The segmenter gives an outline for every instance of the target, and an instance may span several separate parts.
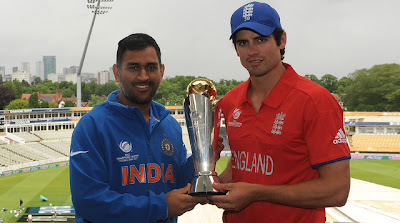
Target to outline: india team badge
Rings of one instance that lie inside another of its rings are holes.
[[[164,139],[161,144],[163,150],[165,154],[171,156],[173,153],[173,145],[169,139]]]

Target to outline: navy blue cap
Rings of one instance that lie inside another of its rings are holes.
[[[231,21],[231,33],[230,40],[234,34],[238,31],[242,29],[248,29],[252,30],[257,33],[264,36],[268,36],[277,28],[282,28],[280,22],[280,18],[276,10],[269,5],[265,3],[257,2],[252,2],[243,6],[238,9],[232,14]]]

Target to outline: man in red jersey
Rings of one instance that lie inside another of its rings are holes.
[[[212,185],[217,189],[230,191],[227,196],[209,196],[210,202],[225,210],[223,217],[224,222],[294,222],[298,223],[325,222],[325,207],[334,206],[341,206],[346,203],[350,186],[350,170],[349,165],[350,153],[343,127],[343,111],[336,101],[328,91],[317,84],[297,74],[289,64],[282,62],[288,34],[281,27],[279,14],[266,3],[252,2],[241,7],[233,13],[231,20],[232,40],[242,65],[248,70],[250,76],[248,80],[230,91],[218,102],[223,110],[229,142],[232,152],[232,157],[226,170],[220,175],[221,183]]]

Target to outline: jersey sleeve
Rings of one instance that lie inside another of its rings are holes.
[[[179,157],[180,163],[180,169],[179,173],[180,177],[178,179],[178,188],[180,188],[185,187],[187,183],[191,183],[192,180],[194,176],[194,166],[193,159],[192,155],[188,156],[187,149],[183,141],[183,139],[182,128],[186,128],[186,126],[182,127],[179,124],[172,116],[170,120],[170,124],[177,132],[177,138],[178,136],[181,143],[180,154],[180,159]]]
[[[101,126],[97,126],[98,122],[95,122],[93,117],[88,114],[83,116],[73,133],[71,144],[70,159],[70,184],[73,204],[77,215],[91,222],[155,222],[166,219],[168,216],[167,201],[164,193],[156,194],[151,191],[144,191],[141,196],[135,196],[129,193],[121,193],[111,190],[104,155],[104,148],[101,137],[97,129],[101,128]]]
[[[309,101],[307,107],[306,105],[304,132],[312,167],[316,168],[320,166],[338,161],[351,158],[349,146],[347,142],[347,138],[343,126],[343,111],[334,98],[330,95],[322,93],[318,98]]]
[[[184,187],[188,183],[192,183],[193,177],[194,179],[194,169],[193,156],[189,156],[187,159],[186,157],[180,171],[181,173],[181,178],[180,176],[181,181],[179,185],[180,188]]]

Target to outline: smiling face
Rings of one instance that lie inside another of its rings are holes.
[[[151,45],[141,50],[129,50],[125,51],[122,58],[122,62],[120,67],[114,63],[113,69],[116,81],[120,83],[120,89],[121,91],[118,97],[119,103],[132,107],[139,107],[150,106],[152,100],[164,75],[164,65],[161,64],[155,50]]]
[[[283,33],[280,46],[278,46],[273,36],[274,35],[266,36],[262,36],[250,30],[241,30],[236,33],[235,39],[236,37],[235,47],[237,54],[240,58],[242,64],[249,72],[250,76],[263,76],[267,74],[278,67],[281,63],[281,59],[280,50],[285,48],[286,40],[286,33]]]

